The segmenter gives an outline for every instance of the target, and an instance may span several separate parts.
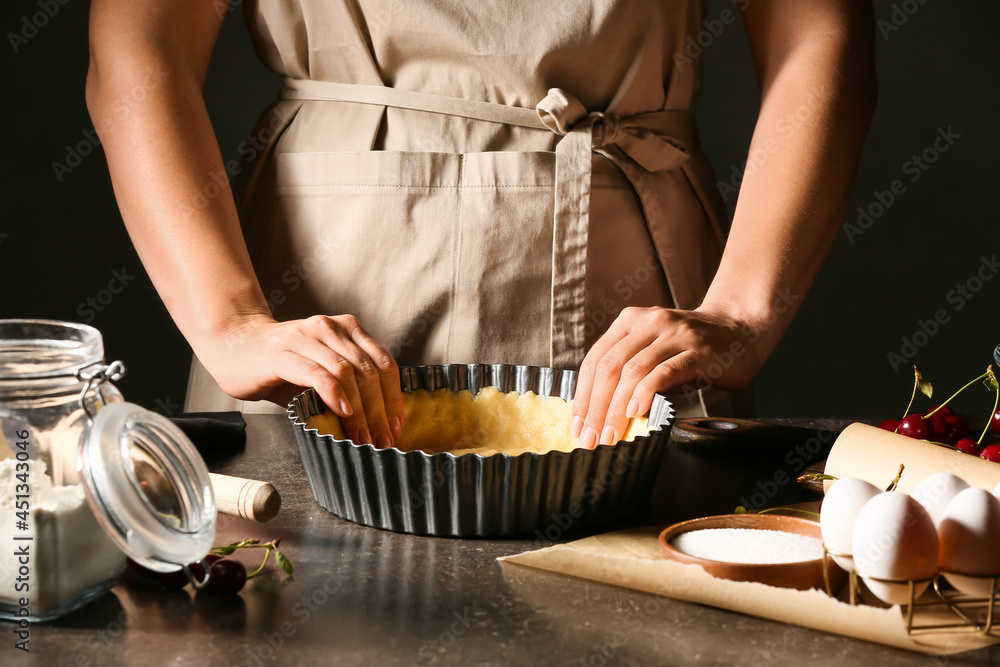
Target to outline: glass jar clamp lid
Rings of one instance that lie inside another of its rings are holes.
[[[205,463],[191,442],[179,428],[162,415],[127,402],[102,403],[98,390],[96,403],[84,399],[103,382],[121,377],[125,367],[117,361],[107,366],[100,366],[83,377],[87,381],[79,400],[92,421],[80,443],[77,465],[88,501],[98,521],[116,544],[134,561],[153,571],[166,572],[184,569],[196,584],[187,565],[201,560],[209,551],[215,536],[216,506],[211,483]]]

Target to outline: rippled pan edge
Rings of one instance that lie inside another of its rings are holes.
[[[456,456],[449,453],[403,452],[394,448],[379,450],[370,445],[357,445],[305,427],[305,420],[326,408],[311,388],[294,399],[287,409],[314,498],[328,511],[352,522],[398,532],[451,537],[513,537],[534,536],[550,540],[560,539],[565,533],[615,520],[636,511],[648,501],[663,457],[674,415],[670,402],[660,395],[655,396],[649,418],[651,430],[649,435],[592,450],[511,456],[502,454],[485,457],[475,454]],[[477,391],[484,386],[495,386],[502,391],[557,396],[571,402],[577,373],[550,368],[491,364],[449,364],[401,368],[403,391],[447,389]]]

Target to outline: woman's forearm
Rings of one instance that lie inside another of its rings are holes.
[[[756,375],[790,323],[834,239],[843,214],[874,105],[875,91],[871,5],[861,0],[754,0],[741,4],[762,93],[762,102],[733,223],[721,264],[701,306],[692,311],[663,308],[626,308],[588,353],[578,378],[571,430],[586,447],[615,442],[624,432],[629,419],[649,411],[655,391],[685,393],[690,401],[706,380],[719,389],[735,389],[745,385]]]
[[[207,69],[223,17],[217,0],[93,0],[91,6],[91,63],[87,81],[87,104],[105,149],[118,204],[137,252],[177,326],[223,390],[239,399],[268,399],[283,405],[305,387],[314,387],[322,400],[341,417],[346,433],[356,442],[389,447],[401,433],[404,418],[398,369],[390,353],[351,315],[317,315],[306,320],[274,321],[253,271],[223,163],[202,96]]]
[[[124,36],[95,6],[91,27],[92,57],[87,83],[87,104],[106,153],[116,197],[128,231],[147,272],[178,327],[196,350],[240,318],[268,312],[246,249],[220,151],[208,117],[201,90],[215,35],[205,36],[206,28],[199,28],[193,42],[207,41],[207,48],[175,47],[173,40]],[[142,21],[130,28],[141,35]]]
[[[798,31],[798,39],[782,40],[779,22],[790,35],[798,29],[777,12],[792,9],[777,2],[748,9],[745,16],[752,43],[756,40],[755,57],[762,90],[762,101],[731,230],[720,267],[704,301],[703,309],[723,308],[755,323],[754,336],[759,336],[759,349],[764,358],[771,352],[790,323],[834,241],[847,204],[855,172],[874,107],[876,94],[871,31],[862,20],[833,22],[838,2],[796,1],[806,27]]]

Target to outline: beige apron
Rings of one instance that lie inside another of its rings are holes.
[[[721,254],[723,210],[710,169],[699,148],[691,108],[697,92],[697,62],[679,55],[702,23],[699,0],[562,0],[554,4],[515,0],[414,0],[403,4],[380,0],[270,0],[246,4],[246,15],[260,58],[285,78],[280,100],[264,115],[253,137],[262,149],[248,152],[237,189],[242,223],[258,277],[276,318],[286,320],[317,314],[351,313],[405,365],[456,362],[519,363],[577,369],[587,350],[625,306],[660,305],[693,308],[701,301]],[[226,397],[195,359],[186,409],[272,410]],[[724,393],[691,392],[675,401],[683,414],[726,413],[730,409]]]

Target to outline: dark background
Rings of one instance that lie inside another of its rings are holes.
[[[908,364],[890,364],[889,353],[913,356],[903,345],[942,309],[948,321],[928,336],[917,335],[916,361],[944,397],[983,370],[1000,338],[1000,276],[992,274],[968,300],[952,291],[974,279],[983,262],[999,251],[1000,231],[992,204],[996,190],[1000,95],[1000,4],[992,0],[877,0],[875,8],[880,99],[845,222],[857,224],[859,206],[878,214],[878,196],[900,180],[894,200],[857,237],[842,233],[795,322],[755,383],[760,416],[890,417],[898,415],[908,399],[912,380]],[[108,358],[123,359],[131,371],[119,384],[128,399],[169,414],[182,408],[190,353],[144,273],[117,210],[103,153],[87,136],[92,129],[84,101],[89,3],[84,0],[6,0],[0,9],[4,145],[0,158],[3,198],[0,237],[0,317],[35,317],[88,321],[104,333]],[[703,142],[719,180],[728,181],[745,160],[759,100],[744,30],[738,21],[705,33],[703,95],[697,110]],[[204,92],[224,158],[235,158],[261,110],[277,96],[278,79],[256,61],[239,8],[225,21]],[[914,182],[904,163],[932,147],[939,130],[950,129],[959,136]],[[98,312],[91,312],[86,299],[104,296],[115,271],[134,278]],[[957,406],[966,413],[985,414],[993,404],[984,390],[978,390]],[[705,19],[716,20],[732,0],[710,0]],[[83,143],[79,163],[67,160],[68,148]],[[56,174],[55,162],[71,168]]]

